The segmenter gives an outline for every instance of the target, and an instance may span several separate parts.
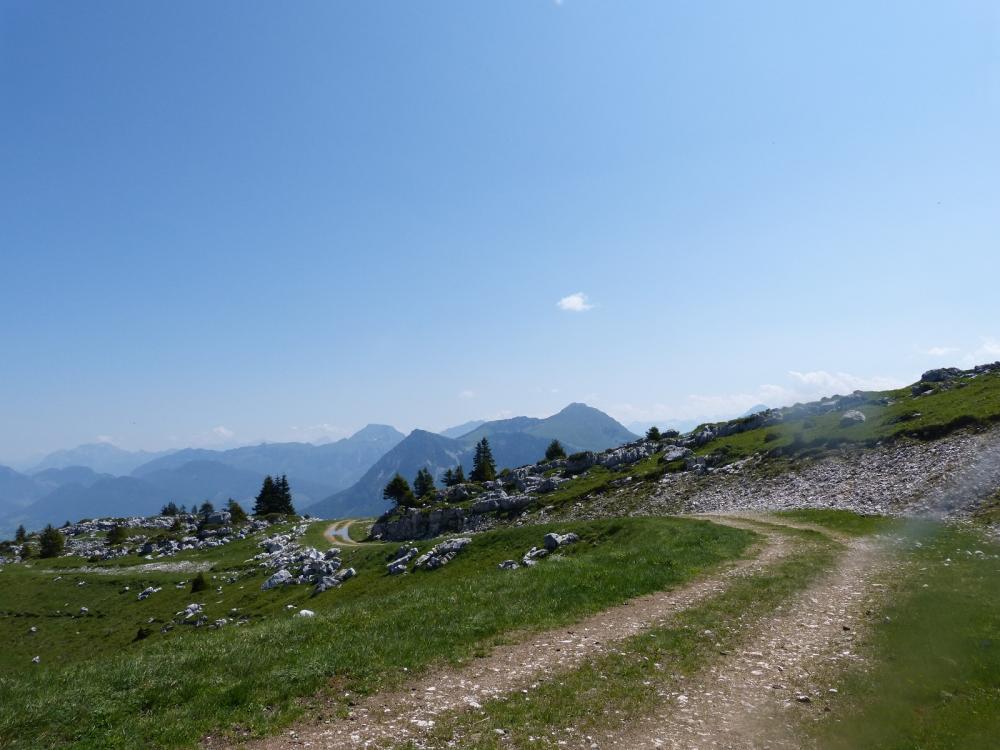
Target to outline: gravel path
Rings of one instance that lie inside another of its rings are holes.
[[[318,725],[304,725],[284,734],[247,745],[268,750],[298,747],[327,748],[380,748],[420,737],[442,713],[478,708],[482,702],[529,687],[533,682],[558,670],[573,668],[585,659],[605,652],[611,645],[652,627],[663,625],[673,615],[722,592],[736,577],[749,575],[786,557],[796,546],[784,533],[749,519],[715,517],[714,522],[757,531],[766,538],[756,557],[731,563],[717,573],[672,590],[645,596],[596,614],[571,626],[529,636],[527,640],[494,649],[487,658],[477,659],[463,667],[437,670],[406,685],[402,689],[369,697],[354,708],[347,720],[334,720]]]
[[[860,661],[854,645],[864,627],[864,613],[875,607],[880,595],[879,577],[892,563],[885,544],[874,538],[852,540],[835,569],[761,624],[757,636],[723,660],[685,684],[662,694],[664,701],[657,711],[638,721],[631,722],[625,732],[597,741],[598,748],[701,748],[796,750],[809,746],[796,730],[802,722],[825,711],[829,688],[823,678],[840,672]]]
[[[324,535],[331,543],[343,546],[357,546],[361,544],[352,539],[349,533],[349,529],[355,520],[347,520],[345,521],[338,521],[333,523],[325,530]]]

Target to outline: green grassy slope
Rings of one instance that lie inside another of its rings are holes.
[[[840,682],[831,720],[810,726],[818,747],[838,749],[869,748],[939,750],[954,748],[984,749],[997,747],[1000,730],[1000,545],[988,543],[975,533],[955,527],[929,524],[909,529],[911,574],[899,587],[900,594],[878,619],[872,640],[865,649],[871,667],[846,675]]]
[[[173,585],[191,574],[136,574],[119,564],[112,577],[69,572],[80,561],[60,560],[62,580],[41,560],[28,569],[8,565],[0,574],[0,634],[7,647],[0,651],[0,746],[16,748],[69,747],[85,748],[174,747],[194,745],[205,733],[237,725],[250,732],[272,731],[302,710],[300,699],[334,687],[338,700],[388,687],[435,661],[467,659],[518,631],[557,626],[641,594],[673,586],[726,559],[741,555],[754,536],[750,533],[693,520],[667,519],[622,520],[504,529],[475,536],[473,543],[446,568],[393,578],[383,574],[388,544],[344,548],[344,560],[360,573],[340,589],[312,598],[308,586],[260,593],[260,572],[226,583],[257,549],[246,543],[170,559],[212,563],[209,591],[193,595]],[[163,636],[156,621],[150,638],[132,643],[135,633],[150,617],[165,621],[190,602],[205,603],[209,619],[226,616],[233,607],[252,617],[250,624],[213,631],[182,626]],[[496,564],[540,543],[546,530],[577,531],[583,540],[534,568],[499,571]],[[143,603],[135,595],[148,582],[165,588]],[[311,619],[292,618],[291,611],[306,607],[318,613]],[[316,524],[308,537],[314,541],[324,525]],[[91,609],[88,616],[75,616],[81,605]],[[43,658],[40,666],[29,663],[35,653]]]

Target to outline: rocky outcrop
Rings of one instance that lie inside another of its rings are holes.
[[[371,536],[376,539],[392,541],[401,541],[411,539],[431,538],[445,533],[462,531],[465,527],[468,516],[464,509],[452,507],[442,507],[430,509],[401,509],[398,514],[380,519],[372,526]]]

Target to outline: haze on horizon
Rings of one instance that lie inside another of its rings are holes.
[[[370,422],[437,430],[473,419],[550,415],[572,401],[584,401],[623,421],[728,418],[759,402],[776,406],[833,393],[909,383],[928,367],[1000,360],[1000,230],[1000,7],[990,1],[925,4],[844,2],[831,7],[578,0],[415,4],[306,2],[292,14],[276,6],[236,4],[37,3],[9,0],[0,14],[0,260],[7,283],[0,298],[0,464],[102,439],[130,449],[233,446],[268,441],[338,439]]]

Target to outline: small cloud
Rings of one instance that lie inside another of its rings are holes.
[[[577,312],[583,312],[592,309],[593,305],[590,303],[586,294],[582,292],[578,292],[562,298],[558,301],[557,305],[562,311]]]
[[[113,444],[114,440],[111,436],[105,435],[99,435],[95,438],[97,443],[108,444]]]
[[[970,367],[995,361],[1000,360],[1000,341],[992,338],[984,338],[978,348],[965,354],[961,360],[961,364],[965,367]]]
[[[920,353],[928,356],[939,357],[946,356],[954,353],[958,351],[957,347],[935,346],[920,351]]]
[[[458,398],[464,400],[468,400],[472,399],[476,397],[476,392],[472,390],[467,389],[459,392]]]
[[[229,439],[233,437],[235,433],[227,427],[219,425],[213,428],[211,432],[216,436],[223,439]]]

